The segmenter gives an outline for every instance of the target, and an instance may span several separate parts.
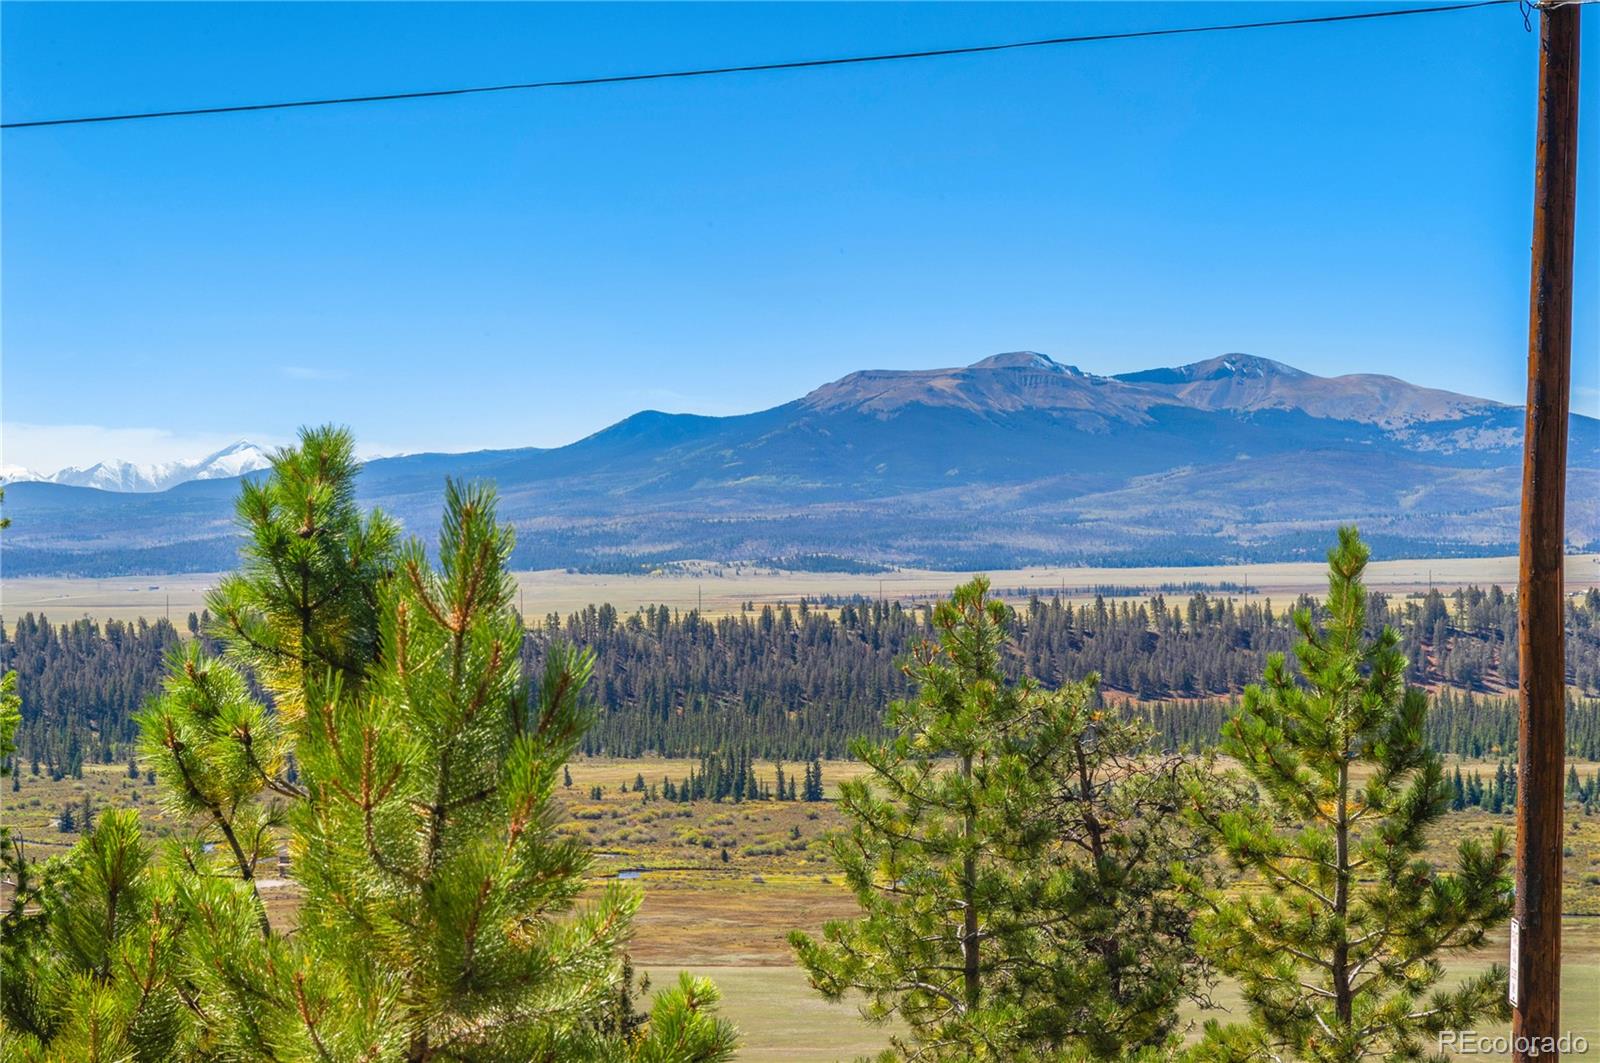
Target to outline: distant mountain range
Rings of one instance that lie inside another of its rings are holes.
[[[1176,367],[1101,377],[1032,352],[1016,351],[953,369],[858,371],[772,410],[725,418],[644,411],[566,447],[390,457],[366,464],[359,489],[363,503],[380,505],[418,534],[433,535],[445,476],[493,479],[519,535],[516,565],[630,572],[688,558],[835,569],[904,565],[974,570],[1040,563],[1177,564],[1321,557],[1336,523],[1356,520],[1382,557],[1514,553],[1520,486],[1522,409],[1373,374],[1322,378],[1268,359],[1234,354]],[[122,494],[52,483],[16,483],[7,492],[6,573],[108,574],[212,570],[233,563],[233,481],[211,478],[152,493]],[[1587,547],[1600,538],[1600,420],[1575,415],[1570,421],[1569,543]]]
[[[14,465],[0,468],[0,483],[43,482],[121,492],[157,492],[194,480],[225,479],[270,467],[268,451],[252,443],[239,441],[202,458],[161,463],[141,464],[115,459],[84,467],[69,467],[47,475]]]

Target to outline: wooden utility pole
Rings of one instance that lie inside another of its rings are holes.
[[[1580,6],[1556,2],[1541,5],[1540,60],[1527,395],[1519,579],[1519,736],[1515,914],[1511,948],[1514,1060],[1555,1059],[1560,1027],[1561,920],[1565,726],[1565,677],[1563,585],[1564,505],[1569,407],[1576,176]]]

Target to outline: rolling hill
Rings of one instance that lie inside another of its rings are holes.
[[[1098,376],[1032,352],[1013,352],[957,368],[856,372],[776,408],[727,418],[644,411],[566,447],[390,457],[366,464],[360,494],[420,533],[431,534],[445,476],[494,479],[519,534],[517,565],[625,571],[682,559],[976,568],[1041,563],[1193,563],[1321,556],[1333,524],[1354,519],[1383,556],[1511,553],[1516,541],[1522,409],[1375,375],[1320,377],[1268,359],[1237,354],[1117,376]],[[79,575],[212,570],[232,564],[234,480],[211,478],[152,493],[122,494],[57,484],[19,483],[7,489],[6,573]],[[1600,505],[1592,488],[1600,469],[1600,420],[1571,418],[1569,540],[1576,546],[1600,540]]]

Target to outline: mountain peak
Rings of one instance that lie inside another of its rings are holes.
[[[1115,375],[1117,379],[1128,383],[1149,384],[1183,384],[1204,381],[1238,381],[1280,379],[1305,379],[1312,375],[1289,365],[1267,358],[1241,353],[1230,353],[1175,367],[1164,367]]]
[[[164,486],[170,486],[188,479],[210,479],[227,478],[266,468],[271,465],[271,457],[268,451],[256,444],[243,440],[238,440],[193,464],[173,471],[177,474]]]
[[[968,369],[1010,369],[1023,368],[1056,372],[1077,372],[1073,367],[1063,366],[1044,354],[1031,351],[1015,351],[992,355],[971,364]]]
[[[1177,372],[1192,380],[1213,379],[1263,378],[1272,376],[1303,378],[1310,374],[1281,362],[1262,357],[1239,353],[1230,353],[1186,365],[1178,368]]]
[[[7,474],[7,480],[32,480],[118,492],[147,492],[160,491],[188,481],[229,478],[267,468],[270,464],[270,457],[264,448],[243,439],[201,458],[146,464],[139,464],[115,457],[86,467],[68,467],[47,476],[22,469],[18,475]]]
[[[1234,352],[1172,368],[1161,368],[1117,375],[1116,380],[1168,396],[1196,409],[1237,411],[1294,410],[1319,418],[1360,422],[1395,431],[1417,423],[1453,420],[1501,405],[1487,400],[1413,385],[1394,377],[1369,374],[1322,377],[1267,358]]]
[[[201,460],[207,461],[243,453],[261,454],[265,453],[264,449],[256,444],[240,439],[214,452],[206,458]]]
[[[879,417],[891,416],[904,409],[916,407],[959,409],[982,415],[1046,409],[1067,415],[1084,414],[1086,429],[1101,425],[1107,416],[1124,418],[1128,411],[1117,409],[1115,402],[1095,391],[1091,385],[1102,379],[1033,351],[1015,351],[991,355],[964,367],[923,370],[870,370],[855,372],[815,390],[800,401],[804,406],[817,410],[851,409]]]

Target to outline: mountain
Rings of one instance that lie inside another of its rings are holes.
[[[1118,421],[1136,425],[1148,424],[1151,407],[1175,405],[1210,411],[1294,410],[1316,417],[1398,428],[1422,422],[1455,420],[1511,407],[1489,401],[1411,385],[1395,377],[1360,374],[1325,379],[1269,359],[1234,353],[1187,365],[1104,377],[1092,375],[1035,352],[1014,352],[988,357],[968,367],[919,371],[874,371],[854,373],[809,394],[801,403],[809,409],[834,411],[853,409],[885,415],[908,406],[920,405],[996,413],[1013,413],[1029,410],[1073,411],[1070,419],[1088,426]]]
[[[1153,388],[1182,403],[1202,409],[1242,411],[1272,409],[1298,410],[1315,417],[1351,420],[1398,429],[1410,424],[1457,420],[1511,407],[1440,390],[1418,387],[1388,375],[1355,374],[1325,379],[1268,359],[1232,353],[1173,369],[1159,369],[1119,375],[1115,379],[1134,385]]]
[[[1044,563],[1146,564],[1319,558],[1336,523],[1356,520],[1381,556],[1513,553],[1520,491],[1521,408],[1372,375],[1320,377],[1268,359],[1234,354],[1169,368],[1103,377],[1032,352],[1012,352],[951,369],[858,371],[779,407],[740,416],[712,417],[644,411],[566,447],[405,456],[368,462],[358,487],[362,503],[380,505],[414,531],[432,535],[445,476],[493,479],[500,487],[503,514],[518,527],[517,566],[627,571],[683,559],[780,562],[793,566],[904,565],[965,569]],[[55,484],[17,484],[9,490],[8,574],[202,571],[232,564],[234,481],[211,479],[147,494],[115,494]],[[1600,502],[1586,486],[1600,470],[1600,421],[1575,415],[1570,426],[1569,542],[1587,545],[1600,539]]]
[[[137,464],[118,459],[113,459],[85,467],[70,467],[48,475],[13,466],[4,468],[3,482],[45,482],[120,492],[157,492],[194,480],[227,479],[270,467],[268,452],[253,443],[239,441],[202,458],[150,464]]]

